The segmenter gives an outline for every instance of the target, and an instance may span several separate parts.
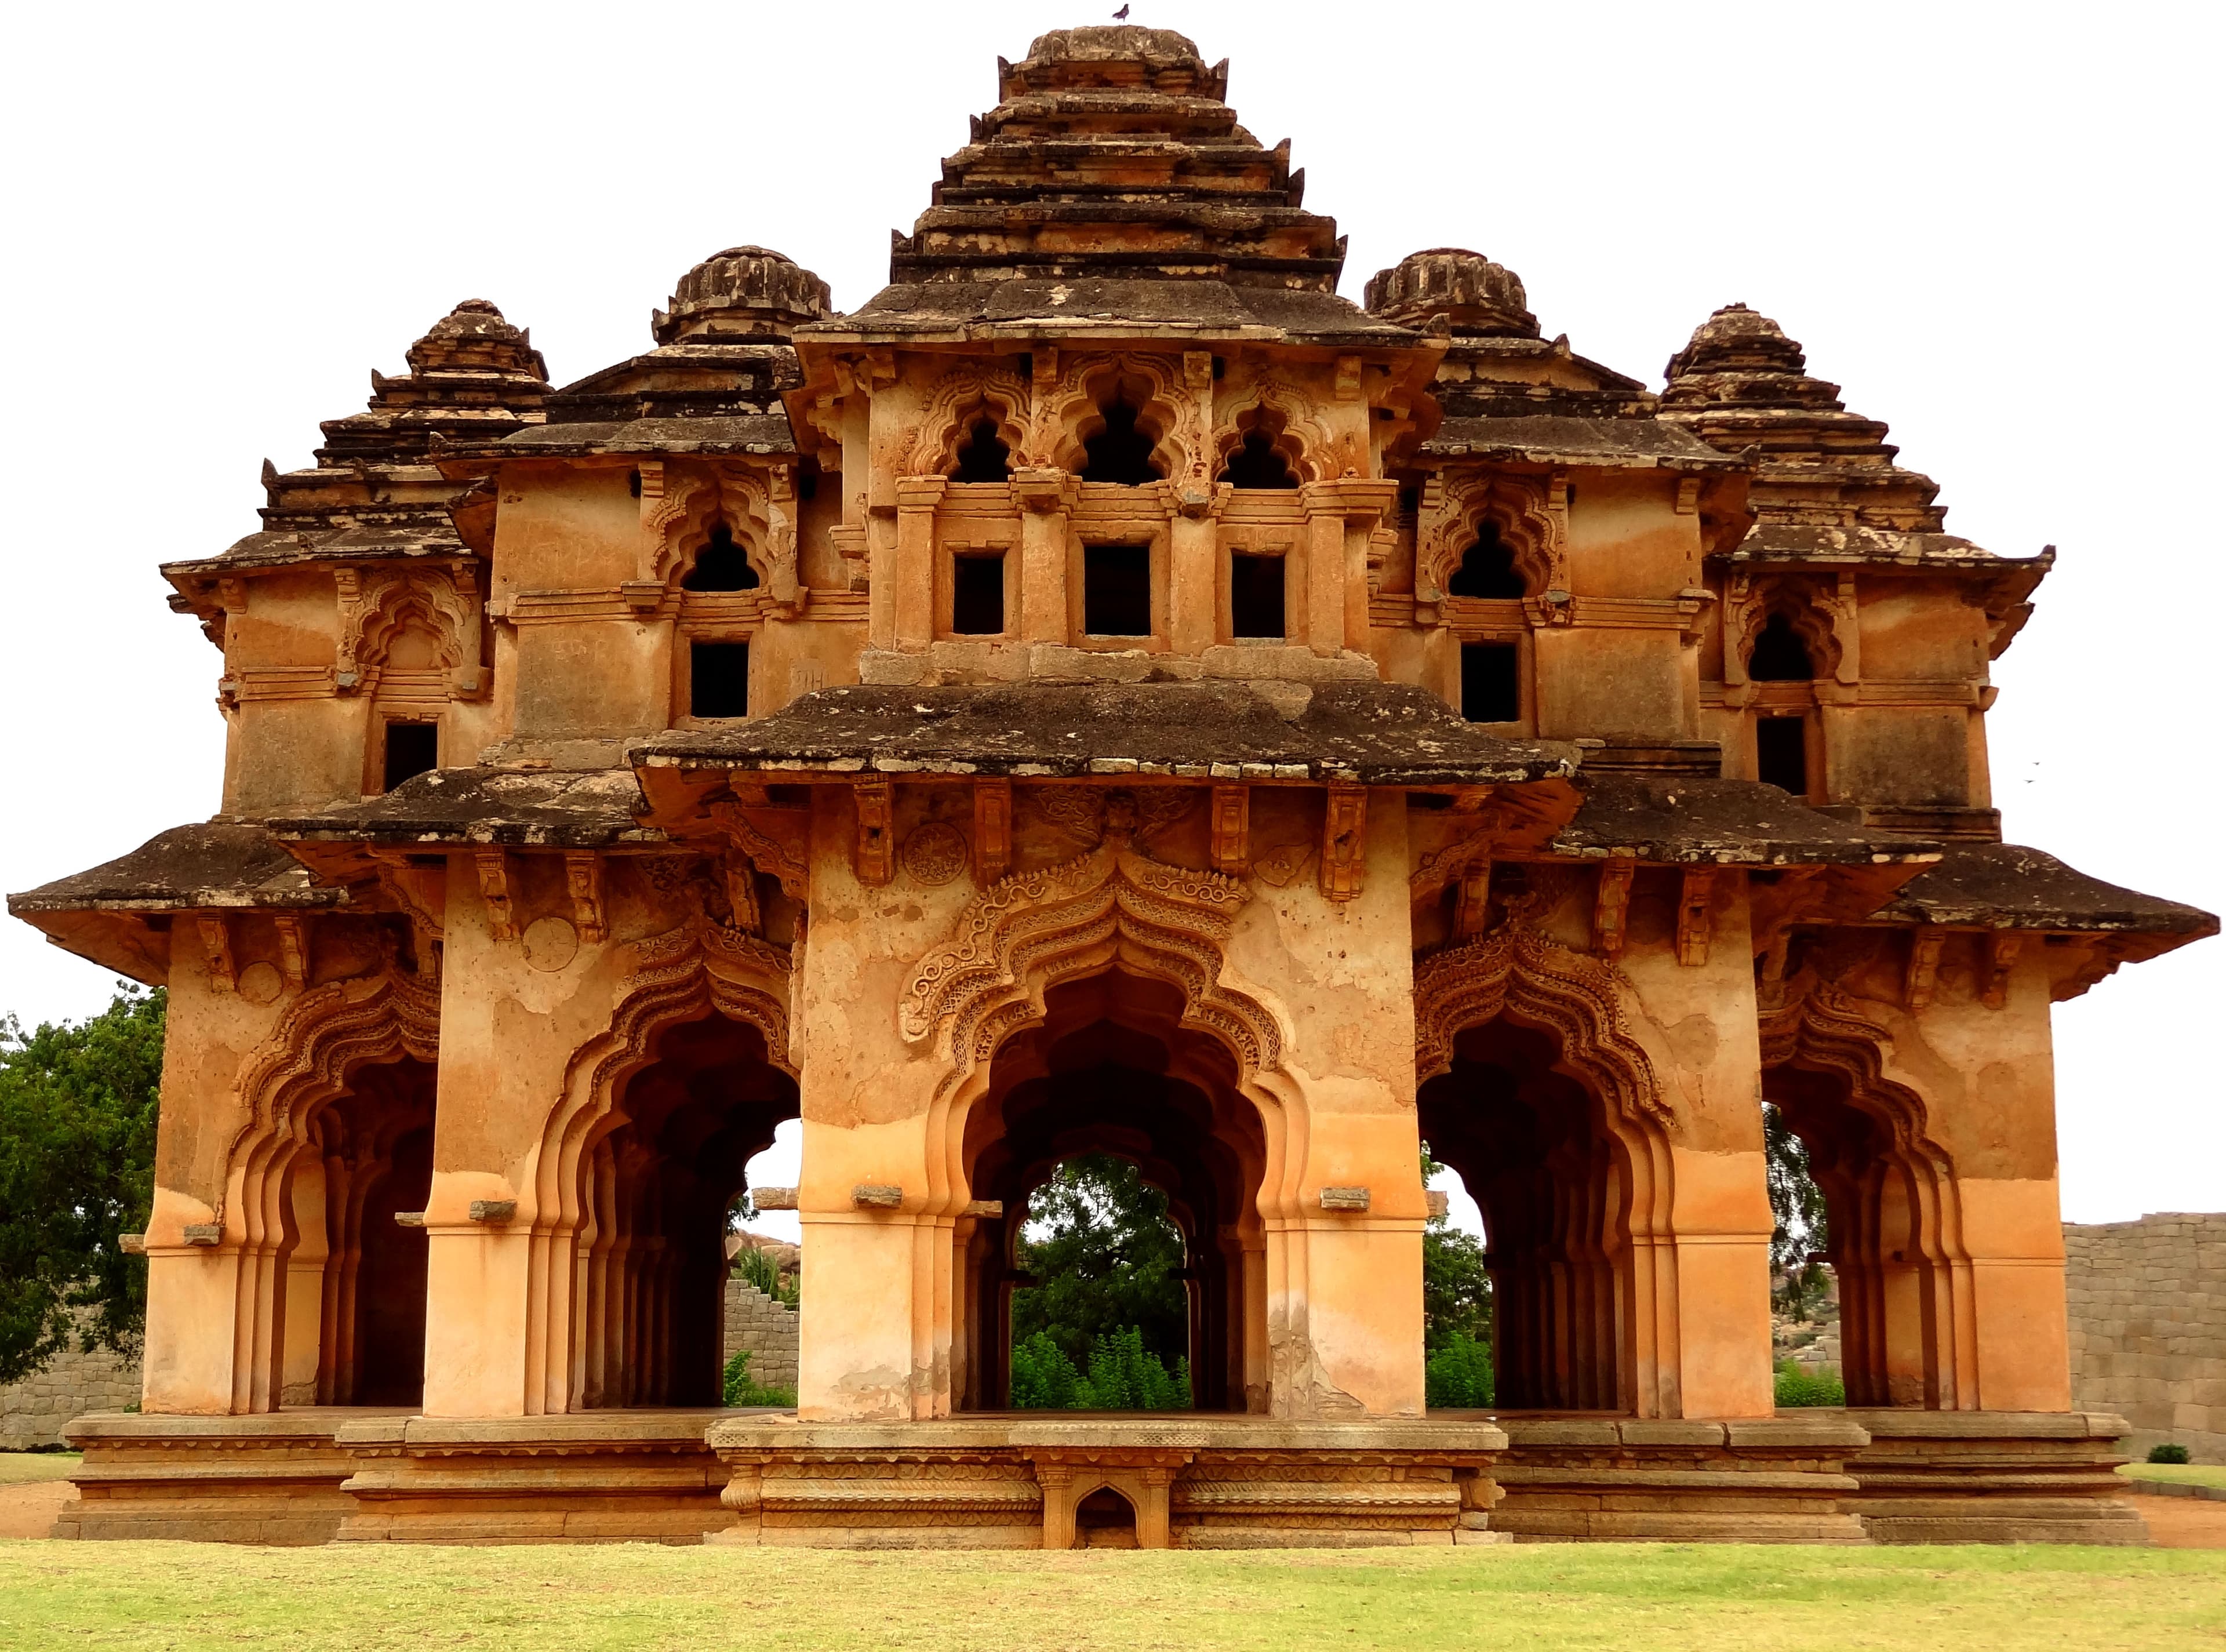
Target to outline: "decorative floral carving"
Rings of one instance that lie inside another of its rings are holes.
[[[340,569],[338,575],[340,629],[334,663],[337,691],[350,695],[375,679],[395,641],[415,622],[434,637],[439,668],[448,673],[452,696],[473,698],[482,690],[484,674],[480,668],[480,604],[475,575],[467,563],[453,569],[418,568],[404,572]]]
[[[900,476],[946,476],[957,467],[958,451],[970,435],[971,427],[985,416],[996,425],[998,436],[1014,454],[1021,453],[1028,440],[1029,388],[1019,375],[1008,370],[969,365],[954,368],[939,378],[932,389],[895,473]]]
[[[1465,1028],[1491,1021],[1502,1014],[1557,1035],[1565,1063],[1584,1072],[1616,1113],[1628,1120],[1668,1125],[1675,1118],[1648,1055],[1629,1032],[1616,975],[1599,962],[1557,944],[1535,930],[1510,923],[1484,937],[1440,949],[1419,960],[1414,968],[1418,1080],[1451,1070],[1456,1037]]]
[[[921,885],[935,888],[951,882],[965,867],[970,852],[964,834],[946,822],[931,821],[919,825],[906,837],[899,851],[900,862],[906,873]]]
[[[1433,479],[1426,486],[1421,509],[1416,551],[1415,594],[1418,602],[1437,602],[1486,521],[1494,525],[1533,595],[1568,590],[1565,528],[1561,515],[1549,508],[1546,482],[1534,478],[1464,470]]]

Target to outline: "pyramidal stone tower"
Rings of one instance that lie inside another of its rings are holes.
[[[1421,251],[1341,297],[1345,244],[1290,162],[1237,124],[1222,67],[1170,31],[1097,27],[1036,40],[891,250],[890,283],[852,314],[783,253],[736,245],[680,276],[642,354],[556,389],[526,334],[478,299],[439,321],[298,472],[265,471],[262,529],[163,573],[221,656],[223,812],[10,905],[80,956],[170,990],[141,1410],[74,1424],[86,1453],[63,1529],[83,1535],[1189,1547],[1605,1538],[2140,1540],[2108,1470],[2120,1420],[2070,1410],[2051,1084],[2051,1006],[2217,924],[2001,842],[1987,773],[1989,664],[2023,626],[2051,556],[2004,557],[1947,533],[1935,493],[1768,318],[1735,304],[1706,320],[1657,391],[1543,337],[1516,273],[1458,247]],[[1017,1237],[1056,1166],[1093,1151],[1123,1156],[1165,1194],[1185,1245],[1192,1407],[1149,1416],[1010,1410]],[[1845,1329],[1847,1408],[1774,1413],[1765,1103],[1806,1143],[1824,1193]],[[794,1413],[721,1409],[719,1326],[728,1215],[745,1191],[802,1223],[801,1370]],[[1484,1212],[1496,1309],[1496,1413],[1428,1411],[1423,1371],[1424,1141]],[[747,1166],[788,1120],[802,1128],[798,1185],[748,1188]]]

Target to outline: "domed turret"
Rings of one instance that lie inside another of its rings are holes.
[[[1527,309],[1527,296],[1521,280],[1510,270],[1476,252],[1459,248],[1437,248],[1415,253],[1373,276],[1365,288],[1364,304],[1369,312],[1401,325],[1418,328],[1441,316],[1456,335],[1536,338],[1540,331],[1536,317]]]
[[[762,247],[745,245],[722,250],[695,266],[679,279],[668,308],[653,314],[653,334],[661,346],[689,340],[711,340],[741,338],[787,338],[797,326],[824,318],[830,308],[830,289],[819,277],[781,254]]]

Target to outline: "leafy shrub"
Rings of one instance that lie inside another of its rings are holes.
[[[2147,1453],[2146,1461],[2151,1464],[2162,1465],[2185,1465],[2191,1462],[2191,1455],[2188,1448],[2183,1445],[2166,1443],[2153,1446]]]
[[[769,1254],[746,1243],[734,1257],[734,1271],[766,1296],[791,1308],[798,1307],[799,1299],[798,1277],[783,1274]]]
[[[1187,1358],[1178,1357],[1171,1367],[1143,1346],[1141,1329],[1134,1325],[1092,1338],[1086,1373],[1079,1369],[1048,1331],[1039,1331],[1014,1344],[1011,1357],[1011,1405],[1017,1409],[1147,1410],[1188,1409],[1193,1404]]]
[[[737,1350],[724,1367],[722,1403],[728,1407],[794,1407],[798,1401],[794,1388],[762,1388],[751,1380],[747,1369],[751,1350]]]
[[[1463,1336],[1449,1341],[1426,1357],[1426,1404],[1432,1408],[1486,1408],[1496,1403],[1492,1352],[1489,1342]]]
[[[1775,1378],[1775,1405],[1780,1407],[1845,1407],[1846,1400],[1843,1381],[1837,1376],[1807,1373],[1789,1361],[1777,1366]]]

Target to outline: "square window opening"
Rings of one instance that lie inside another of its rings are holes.
[[[964,555],[954,557],[952,632],[961,635],[995,635],[1004,631],[1004,556],[1001,555]]]
[[[748,715],[749,645],[746,642],[696,642],[690,644],[690,715],[704,718],[736,718]]]
[[[391,791],[417,775],[436,770],[438,766],[438,724],[428,721],[388,721],[385,728],[384,790]]]
[[[1241,639],[1282,639],[1286,637],[1285,560],[1282,556],[1233,554],[1231,575],[1232,636]]]
[[[1521,719],[1518,645],[1511,643],[1466,643],[1461,645],[1461,711],[1466,720],[1478,722],[1514,722]]]
[[[1758,778],[1764,783],[1779,787],[1798,798],[1807,797],[1809,790],[1804,718],[1793,716],[1763,717],[1757,723]]]
[[[1084,550],[1084,631],[1091,636],[1143,637],[1152,634],[1149,545],[1089,545]]]

